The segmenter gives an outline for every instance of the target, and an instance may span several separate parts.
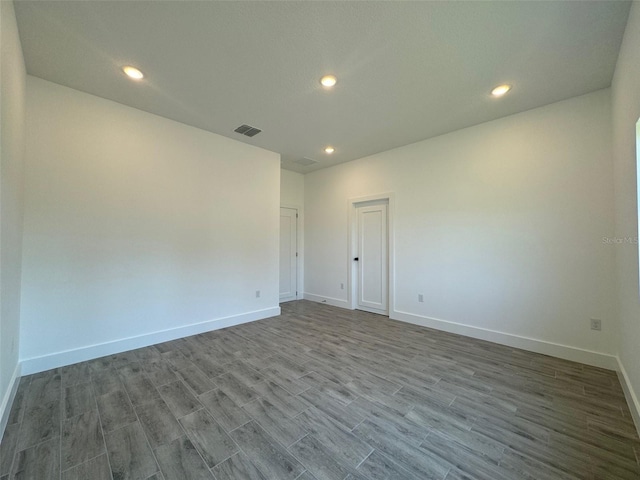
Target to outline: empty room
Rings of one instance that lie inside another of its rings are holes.
[[[0,0],[0,480],[366,480],[640,480],[640,304],[638,160],[640,156],[640,1],[68,1]]]

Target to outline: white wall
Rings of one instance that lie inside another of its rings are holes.
[[[297,275],[297,290],[301,299],[304,290],[304,224],[305,220],[304,209],[304,175],[299,173],[282,169],[281,172],[281,206],[297,207],[299,216],[297,226],[298,233],[297,238],[298,243],[297,248],[298,252]]]
[[[0,1],[1,54],[0,103],[1,116],[0,133],[0,154],[0,439],[3,432],[19,371],[18,364],[19,341],[21,252],[23,211],[23,175],[25,103],[25,67],[16,22],[13,3],[8,1]]]
[[[27,141],[25,171],[25,203],[21,348],[24,370],[33,371],[71,362],[231,324],[278,314],[278,282],[280,159],[277,154],[29,76],[27,80]]]
[[[622,239],[631,238],[638,240],[638,214],[636,188],[637,168],[635,128],[640,115],[640,5],[636,1],[632,6],[612,85],[613,150],[614,154],[615,178],[616,236]],[[629,389],[628,396],[634,400],[636,425],[640,431],[640,404],[637,399],[640,394],[640,303],[638,279],[638,245],[633,243],[622,243],[615,246],[620,333],[618,353]]]
[[[281,205],[294,206],[298,206],[302,207],[304,203],[304,176],[299,173],[282,169],[281,172]]]
[[[390,307],[392,317],[579,360],[612,367],[616,330],[614,284],[614,247],[602,241],[614,234],[610,110],[610,93],[607,89],[305,175],[305,297],[347,306],[348,289],[340,290],[340,283],[348,280],[348,199],[386,192],[395,192],[395,304]],[[590,331],[590,317],[603,321],[603,332]],[[424,294],[424,303],[417,303],[418,294]]]

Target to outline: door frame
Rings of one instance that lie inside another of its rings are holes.
[[[348,274],[347,285],[347,302],[350,309],[355,310],[357,307],[357,293],[355,280],[357,277],[357,264],[353,259],[358,247],[357,244],[358,239],[357,210],[357,205],[362,203],[376,201],[388,201],[387,211],[388,245],[388,313],[390,317],[395,310],[395,263],[394,226],[395,196],[395,192],[384,192],[382,193],[358,197],[353,197],[348,199],[348,247],[347,270]]]
[[[297,251],[298,255],[296,259],[296,292],[297,292],[295,300],[300,300],[304,297],[303,290],[304,259],[303,252],[304,248],[303,239],[303,212],[301,206],[290,204],[281,204],[279,208],[285,208],[295,210],[298,215],[296,225],[296,235]]]

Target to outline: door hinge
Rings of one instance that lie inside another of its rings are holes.
[[[296,218],[298,218],[298,213],[296,213]]]
[[[296,257],[298,257],[298,252],[296,252]]]

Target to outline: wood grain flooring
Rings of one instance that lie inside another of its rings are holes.
[[[281,316],[22,377],[0,448],[0,479],[65,480],[169,480],[173,479],[262,480],[475,480],[575,480],[640,479],[640,442],[615,372],[394,321],[381,316],[304,301],[283,304]]]

